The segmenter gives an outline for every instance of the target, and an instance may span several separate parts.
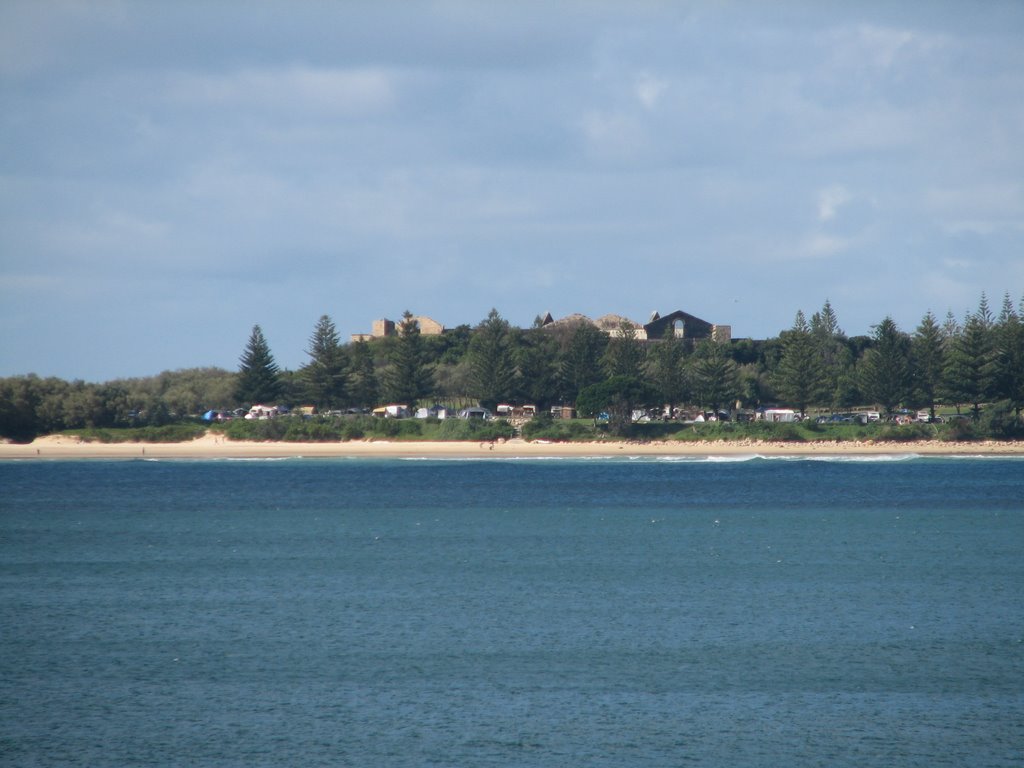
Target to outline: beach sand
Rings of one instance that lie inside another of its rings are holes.
[[[711,441],[685,442],[631,442],[557,443],[517,440],[489,442],[415,442],[379,440],[319,443],[261,442],[230,441],[218,435],[208,433],[199,439],[183,443],[115,443],[83,442],[74,437],[60,436],[42,437],[29,444],[0,443],[0,459],[90,459],[171,458],[192,459],[312,457],[423,458],[673,456],[790,456],[921,455],[1024,455],[1024,442],[979,441],[958,443],[929,441],[899,443],[841,442],[788,443],[747,440],[729,442]]]

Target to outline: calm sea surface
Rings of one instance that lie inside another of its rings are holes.
[[[365,460],[0,462],[0,765],[395,766],[1021,766],[1024,757],[1024,460],[907,458],[902,460],[589,460],[373,461]]]

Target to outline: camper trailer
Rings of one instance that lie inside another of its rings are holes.
[[[775,423],[790,423],[799,421],[799,415],[793,409],[767,409],[762,412],[762,417],[764,421]]]

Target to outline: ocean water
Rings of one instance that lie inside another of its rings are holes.
[[[338,460],[0,462],[0,764],[22,766],[1019,766],[1024,764],[1024,460],[896,457],[890,460]]]

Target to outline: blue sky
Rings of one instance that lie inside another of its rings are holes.
[[[1024,290],[1024,3],[638,2],[81,2],[4,0],[0,10],[0,375],[34,373],[97,381],[209,364],[234,370],[253,324],[260,324],[280,365],[298,368],[318,317],[329,314],[344,337],[408,309],[451,326],[481,321],[493,306],[514,324],[529,325],[537,314],[621,314],[639,320],[678,309],[733,328],[734,336],[764,338],[790,326],[798,308],[810,313],[830,299],[847,334],[865,334],[887,314],[911,331],[926,311],[963,317],[985,291],[996,308],[1007,290],[1017,303]]]

